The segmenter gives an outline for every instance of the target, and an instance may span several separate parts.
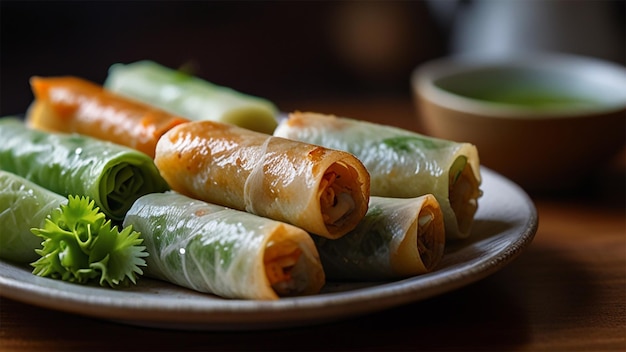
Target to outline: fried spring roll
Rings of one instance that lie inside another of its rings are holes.
[[[281,297],[305,295],[318,293],[325,283],[325,275],[316,249],[310,235],[300,228],[252,214],[196,200],[174,192],[148,194],[138,199],[126,215],[123,226],[131,226],[141,233],[148,253],[145,275],[166,281],[201,292],[211,293],[227,298],[270,300]]]
[[[145,153],[154,158],[155,145],[161,135],[174,126],[189,121],[183,118],[138,101],[113,93],[94,83],[77,77],[68,76],[66,77],[32,77],[30,82],[35,99],[27,111],[26,119],[29,126],[43,130],[58,132],[73,132],[89,136],[127,146]]]
[[[279,124],[273,135],[346,151],[353,154],[363,162],[370,174],[371,180],[371,195],[386,197],[415,197],[432,193],[440,204],[443,213],[447,237],[454,239],[469,237],[478,205],[478,200],[482,193],[480,189],[481,179],[478,151],[475,145],[434,138],[399,128],[331,115],[312,113],[295,112]]]
[[[432,271],[440,262],[444,254],[445,232],[442,212],[438,203],[433,195],[430,194],[414,198],[392,198],[371,196],[369,209],[365,217],[354,230],[339,239],[331,240],[313,235],[328,280],[361,280],[365,281],[398,279],[422,274]]]
[[[369,199],[369,175],[361,162],[351,154],[344,152],[255,132],[237,126],[210,121],[195,121],[175,127],[166,133],[157,144],[155,162],[161,173],[173,190],[195,198],[289,223],[302,228],[309,232],[328,238],[338,238],[354,228],[366,213]]]

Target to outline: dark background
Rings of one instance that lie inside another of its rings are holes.
[[[273,100],[279,107],[286,102],[314,99],[368,99],[372,97],[410,97],[410,72],[423,61],[450,54],[449,35],[454,28],[454,17],[443,23],[435,14],[427,1],[11,1],[1,0],[0,8],[0,116],[23,113],[32,99],[28,81],[31,76],[75,75],[103,84],[109,65],[119,62],[127,63],[148,58],[173,68],[190,66],[197,75],[215,83]],[[624,38],[624,1],[599,1],[610,4],[611,20],[616,20]],[[451,1],[441,0],[441,4],[460,8],[467,7],[478,1],[466,0]],[[561,1],[570,5],[581,1]]]
[[[63,2],[1,1],[1,96],[0,115],[23,113],[32,98],[27,80],[34,75],[75,75],[100,83],[106,78],[108,67],[114,63],[150,59],[170,67],[191,66],[196,74],[213,82],[279,102],[294,99],[378,95],[409,95],[408,75],[417,63],[444,54],[445,44],[443,30],[436,25],[429,13],[425,2],[229,1],[69,1]]]

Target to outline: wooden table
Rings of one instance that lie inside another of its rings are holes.
[[[532,245],[504,269],[476,283],[440,296],[363,317],[316,326],[279,330],[242,332],[178,331],[136,327],[35,307],[5,298],[0,299],[0,351],[110,351],[133,350],[149,351],[174,350],[417,350],[572,351],[626,351],[626,215],[624,201],[625,165],[623,154],[614,164],[608,167],[584,190],[553,196],[530,194],[538,210],[539,227]],[[410,99],[344,102],[296,102],[283,106],[283,110],[297,109],[333,113],[376,121],[384,118],[390,124],[417,129]]]

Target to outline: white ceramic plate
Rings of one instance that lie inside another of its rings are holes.
[[[228,300],[178,287],[167,283],[141,277],[137,286],[121,289],[114,289],[74,284],[32,275],[28,266],[17,266],[0,260],[0,295],[19,301],[51,309],[136,325],[176,329],[205,330],[254,330],[318,324],[374,312],[424,299],[456,289],[486,277],[504,267],[531,243],[538,225],[536,209],[526,193],[515,184],[491,170],[482,168],[484,196],[480,199],[474,227],[470,238],[457,243],[449,243],[440,267],[431,273],[393,282],[361,283],[329,282],[320,294],[306,297],[282,298],[276,301]]]

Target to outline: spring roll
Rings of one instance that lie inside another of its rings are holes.
[[[310,235],[303,230],[294,226],[240,211],[190,198],[175,192],[148,194],[138,199],[126,215],[123,226],[131,226],[141,233],[148,253],[145,275],[166,281],[201,292],[210,293],[226,298],[272,300],[280,297],[305,295],[318,293],[325,283],[325,275],[316,249]]]
[[[9,172],[0,169],[0,258],[21,264],[30,263],[38,259],[39,255],[34,251],[42,248],[42,239],[31,232],[31,228],[42,228],[46,218],[53,210],[68,202],[67,198],[46,189],[24,178]]]
[[[371,197],[368,211],[365,217],[354,230],[339,239],[331,240],[313,235],[328,280],[358,280],[367,281],[399,279],[431,272],[439,263],[443,257],[445,244],[445,232],[442,212],[438,203],[433,195],[429,194],[413,198]]]
[[[124,97],[106,90],[101,86],[78,77],[66,76],[68,77],[32,77],[30,81],[35,99],[29,108],[26,115],[27,124],[32,127],[47,131],[58,132],[72,132],[90,136],[130,147],[153,157],[157,140],[168,130],[172,127],[188,120],[144,103]]]
[[[371,180],[371,195],[386,197],[416,197],[427,194],[433,194],[439,203],[443,213],[447,239],[460,239],[469,237],[478,205],[478,200],[482,193],[480,189],[481,179],[478,149],[472,144],[438,139],[395,127],[342,117],[317,113],[295,112],[279,124],[274,135],[345,151],[353,154],[363,162],[370,174]]]
[[[111,220],[122,220],[126,212],[137,198],[147,193],[164,191],[170,189],[156,167],[152,158],[142,152],[123,146],[82,135],[45,132],[27,127],[24,122],[16,118],[1,118],[0,126],[0,169],[14,173],[62,196],[88,196]]]
[[[366,213],[369,199],[369,176],[363,164],[351,154],[318,146],[276,137],[235,126],[212,121],[194,121],[174,127],[166,133],[157,144],[155,162],[161,173],[173,190],[191,197],[292,224],[312,233],[329,238],[338,238],[354,228]]]
[[[117,93],[151,104],[178,115],[194,120],[210,120],[233,124],[245,128],[264,133],[271,134],[277,125],[278,108],[269,100],[237,91],[228,87],[218,85],[179,70],[171,69],[152,61],[145,60],[127,64],[116,63],[110,67],[104,86]]]

